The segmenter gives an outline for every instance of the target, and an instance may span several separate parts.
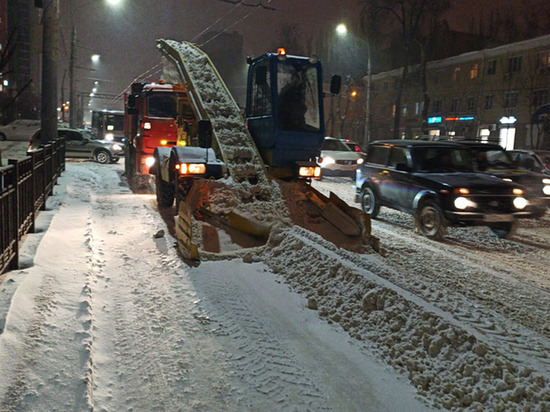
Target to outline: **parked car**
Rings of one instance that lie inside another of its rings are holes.
[[[0,141],[11,140],[21,140],[26,141],[30,139],[39,128],[40,128],[41,124],[40,120],[19,119],[12,122],[4,126],[0,126]]]
[[[353,151],[351,149],[338,139],[330,137],[326,137],[321,150],[321,167],[323,175],[337,175],[353,177],[358,166],[363,160],[362,156],[360,154]]]
[[[357,143],[348,139],[340,139],[348,148],[354,152],[364,155],[366,153],[365,152],[361,146]]]
[[[66,157],[73,158],[85,158],[92,159],[102,164],[117,162],[123,154],[123,147],[119,144],[115,142],[103,140],[99,140],[92,134],[88,131],[79,129],[58,128],[58,136],[65,138],[66,153]],[[38,150],[41,144],[40,137],[40,129],[34,135],[29,145],[28,153]]]
[[[413,215],[416,230],[425,236],[436,240],[443,238],[448,226],[488,226],[498,237],[507,237],[513,234],[517,227],[517,219],[533,217],[529,200],[525,195],[525,190],[519,185],[488,174],[474,171],[472,154],[466,147],[451,142],[408,140],[375,141],[369,144],[365,161],[358,169],[356,175],[356,199],[364,212],[376,219],[381,206],[392,208]]]
[[[507,151],[510,153],[515,164],[520,168],[539,173],[550,175],[550,152],[528,150],[524,150],[515,149]]]
[[[476,166],[477,170],[517,183],[525,187],[535,212],[534,218],[538,218],[545,214],[550,205],[550,179],[548,175],[527,170],[518,166],[514,161],[511,154],[496,143],[488,143],[465,141],[459,142],[471,150],[476,160]]]

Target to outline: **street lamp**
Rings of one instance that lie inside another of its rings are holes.
[[[77,39],[76,28],[73,23],[72,30],[69,71],[70,83],[70,97],[69,116],[70,128],[77,128],[77,113],[76,96],[75,85],[74,70],[76,62],[76,47]],[[111,6],[118,6],[123,2],[120,0],[103,0]],[[92,56],[92,60],[95,64],[99,61],[100,56],[96,54]],[[80,7],[82,7],[90,3],[86,3]]]
[[[372,74],[371,63],[371,58],[370,43],[366,40],[353,36],[358,40],[366,44],[367,50],[367,79],[365,83],[366,90],[365,97],[365,108],[366,112],[365,117],[364,146],[365,148],[370,140],[370,100],[371,78]],[[336,32],[338,36],[343,37],[347,36],[348,32],[346,24],[339,24],[336,28]]]

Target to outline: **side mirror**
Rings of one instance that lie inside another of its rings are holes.
[[[341,76],[337,75],[333,75],[331,79],[330,92],[331,94],[336,95],[340,93],[341,87]]]
[[[255,69],[255,84],[259,86],[263,86],[267,84],[267,67],[265,66],[257,66]]]
[[[405,163],[397,163],[395,167],[397,171],[410,172],[410,170],[409,166]]]
[[[202,148],[212,148],[212,123],[208,120],[200,120],[198,125],[199,129],[198,134],[199,146]]]
[[[127,114],[131,115],[139,113],[136,107],[136,95],[130,95],[128,96],[127,107]]]

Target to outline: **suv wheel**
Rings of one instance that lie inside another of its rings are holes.
[[[511,222],[503,222],[494,224],[489,227],[496,236],[500,238],[508,238],[512,236],[516,233],[518,225],[519,224],[515,221]]]
[[[360,196],[361,206],[364,213],[369,214],[372,218],[376,218],[378,214],[380,209],[380,205],[372,187],[367,186],[362,189]]]
[[[415,213],[415,229],[421,234],[433,240],[441,240],[445,235],[448,223],[440,207],[434,201],[427,201],[429,202],[422,203]]]
[[[109,152],[105,150],[100,150],[96,152],[94,156],[95,161],[96,161],[101,164],[106,164],[111,162],[111,156]]]

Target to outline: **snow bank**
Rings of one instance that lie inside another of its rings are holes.
[[[243,259],[248,262],[263,261],[295,289],[307,297],[307,305],[330,323],[339,324],[350,336],[375,348],[388,363],[407,376],[421,394],[436,407],[457,411],[467,410],[476,411],[490,410],[501,411],[523,410],[528,411],[550,411],[550,392],[548,375],[536,372],[483,341],[483,337],[471,330],[464,328],[448,314],[380,277],[352,263],[355,259],[353,255],[334,246],[310,232],[295,227],[272,234],[266,249],[251,252]],[[371,263],[375,272],[385,270],[377,255],[362,255],[362,262]]]

